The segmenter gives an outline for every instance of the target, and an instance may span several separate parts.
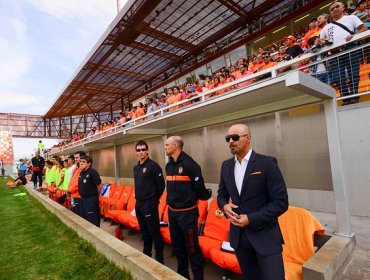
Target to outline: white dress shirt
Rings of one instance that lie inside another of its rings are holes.
[[[248,154],[247,152],[246,156],[242,159],[241,164],[238,160],[236,156],[235,155],[234,162],[235,160],[234,173],[235,181],[239,195],[241,194],[242,185],[244,177],[247,167],[252,151],[252,149],[249,149]]]

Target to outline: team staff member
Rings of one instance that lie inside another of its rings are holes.
[[[40,156],[39,152],[35,152],[35,158],[34,156],[31,160],[33,174],[32,175],[32,180],[34,184],[34,189],[38,188],[37,187],[37,181],[39,181],[39,188],[42,188],[42,182],[43,170],[45,165],[45,161],[43,157]]]
[[[223,162],[221,170],[221,175],[217,198],[219,207],[225,212],[230,219],[230,244],[234,249],[243,274],[243,279],[257,280],[264,279],[284,280],[285,276],[282,255],[282,245],[283,241],[278,222],[278,217],[288,209],[288,196],[284,180],[275,158],[255,153],[250,147],[251,135],[248,127],[243,124],[237,124],[230,127],[225,138],[234,157]]]
[[[139,223],[144,243],[143,253],[151,257],[152,248],[152,244],[154,241],[155,252],[156,250],[155,257],[157,261],[163,264],[164,263],[163,250],[163,241],[160,230],[160,225],[158,209],[159,200],[163,193],[165,186],[162,170],[158,164],[149,158],[148,151],[148,144],[144,141],[138,141],[135,146],[136,150],[136,154],[139,161],[137,165],[134,168],[135,193],[136,203],[135,209],[137,218]]]
[[[79,177],[81,171],[79,167],[80,158],[81,156],[85,156],[87,154],[83,151],[79,151],[74,154],[74,158],[76,167],[73,172],[68,188],[68,194],[70,195],[72,204],[72,211],[77,214],[80,215],[80,201],[81,197],[79,193],[78,187],[78,183]]]
[[[197,223],[199,215],[198,206],[198,193],[202,193],[206,192],[203,178],[200,167],[192,158],[182,151],[184,143],[180,136],[172,136],[165,141],[165,152],[170,158],[166,166],[167,196],[167,202],[169,209],[169,226],[172,244],[178,263],[177,272],[186,278],[190,279],[188,268],[189,260],[195,280],[202,280],[204,271],[202,254],[200,248],[198,238],[198,227]]]
[[[85,219],[100,228],[99,194],[98,187],[101,183],[101,179],[100,176],[96,170],[92,168],[93,159],[89,156],[85,155],[86,156],[81,156],[79,163],[81,172],[78,181],[78,190],[81,196],[80,203],[80,215]]]

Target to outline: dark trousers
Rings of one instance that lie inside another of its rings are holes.
[[[98,227],[100,227],[100,217],[99,204],[99,200],[98,196],[91,196],[89,197],[81,197],[80,202],[80,216],[88,221]]]
[[[198,239],[198,226],[197,224],[199,215],[198,208],[192,210],[181,212],[176,212],[169,209],[169,226],[171,239],[174,252],[178,262],[177,272],[189,280],[190,278],[188,267],[189,265],[189,259],[193,275],[195,280],[203,280],[204,266],[203,259]]]
[[[37,187],[37,181],[39,181],[39,187],[42,187],[42,171],[38,171],[40,172],[33,172],[32,176],[32,180],[35,188]]]
[[[248,240],[246,234],[241,233],[240,239],[240,243],[239,248],[235,249],[235,252],[240,266],[242,271],[243,280],[285,280],[285,274],[283,260],[281,252],[275,254],[269,255],[262,255],[257,252],[252,246]]]
[[[159,262],[163,264],[164,263],[163,250],[164,248],[163,241],[160,230],[160,224],[158,210],[158,199],[151,199],[141,202],[137,201],[135,209],[136,213],[143,239],[144,244],[143,253],[151,257],[152,255],[152,245],[154,241],[155,255],[155,259]]]
[[[357,50],[352,52],[335,58],[329,61],[329,69],[331,76],[331,82],[335,82],[339,88],[342,97],[354,94],[358,94],[358,90],[360,77],[359,73],[360,67],[360,52],[361,51]],[[346,75],[347,73],[349,78],[348,83],[346,83]]]
[[[80,216],[81,216],[81,212],[80,207],[81,209],[80,205],[81,207],[81,199],[79,198],[70,198],[73,200],[72,207],[72,211],[76,214]]]

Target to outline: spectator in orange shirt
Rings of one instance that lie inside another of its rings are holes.
[[[318,27],[317,24],[318,19],[315,17],[313,18],[312,18],[309,24],[309,29],[306,33],[304,37],[303,47],[305,48],[309,48],[308,44],[308,40],[316,34],[317,32]]]
[[[264,63],[260,66],[258,71],[261,72],[259,71],[265,70],[274,66],[277,65],[277,62],[271,61],[270,55],[268,53],[264,53],[263,55],[262,53],[263,62]]]
[[[239,66],[240,75],[239,76],[236,80],[244,78],[253,74],[252,72],[248,71],[247,64],[243,64]],[[245,81],[237,85],[241,88],[244,87],[252,83],[253,81],[253,79],[251,79],[246,81]]]
[[[143,105],[140,101],[140,105],[136,106],[135,114],[135,118],[138,119],[137,121],[137,122],[141,122],[144,121],[144,119],[139,117],[145,116],[143,115],[145,115],[145,112],[143,108]],[[138,118],[140,118],[139,120]]]

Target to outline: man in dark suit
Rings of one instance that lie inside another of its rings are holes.
[[[218,205],[230,219],[230,244],[234,249],[243,274],[243,279],[263,280],[284,280],[285,276],[282,255],[282,246],[283,240],[277,218],[288,209],[288,197],[285,183],[275,158],[255,153],[250,147],[251,135],[248,127],[243,124],[237,124],[230,127],[225,138],[234,157],[223,162],[221,170],[221,175],[218,193]]]

